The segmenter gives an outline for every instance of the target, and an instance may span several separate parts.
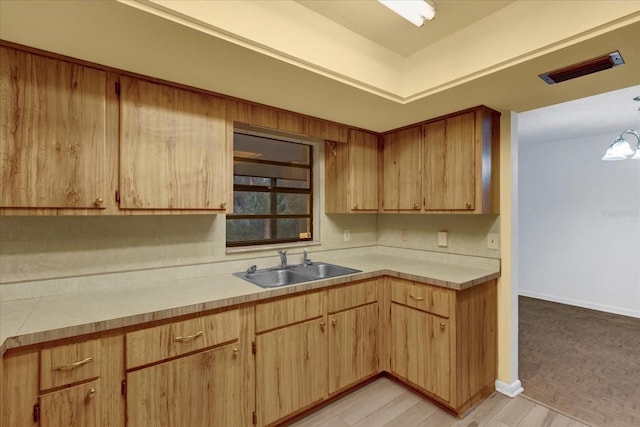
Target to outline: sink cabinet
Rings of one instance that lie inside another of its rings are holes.
[[[257,425],[267,426],[323,400],[327,394],[327,328],[325,311],[326,295],[321,291],[256,304],[256,407]]]

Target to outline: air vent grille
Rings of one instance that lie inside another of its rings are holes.
[[[573,79],[579,77],[608,69],[621,65],[625,63],[621,55],[617,50],[615,52],[562,68],[539,75],[540,78],[550,85]]]

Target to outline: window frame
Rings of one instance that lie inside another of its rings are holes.
[[[237,133],[289,143],[301,144],[307,146],[309,151],[309,164],[305,165],[271,160],[262,160],[233,156],[233,165],[237,160],[247,163],[254,163],[277,166],[294,167],[308,170],[309,182],[308,189],[278,186],[275,182],[280,178],[271,178],[271,185],[252,185],[235,183],[235,165],[232,171],[233,194],[234,198],[236,191],[244,191],[271,194],[270,214],[240,214],[230,213],[226,215],[226,219],[270,219],[272,230],[277,234],[277,219],[308,219],[310,234],[308,238],[282,238],[254,240],[249,240],[230,242],[225,238],[225,245],[228,252],[240,250],[254,249],[259,250],[274,246],[295,246],[312,244],[318,241],[315,239],[317,228],[316,220],[318,216],[318,194],[319,190],[316,181],[319,166],[316,157],[320,157],[316,140],[297,138],[278,131],[271,131],[262,129],[256,130],[249,126],[245,127],[239,127],[235,126],[232,133],[234,140]],[[277,214],[277,205],[276,200],[279,194],[308,194],[310,204],[308,214]],[[228,224],[225,220],[225,231]]]

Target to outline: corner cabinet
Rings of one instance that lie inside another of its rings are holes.
[[[378,174],[379,162],[378,135],[356,130],[350,130],[347,144],[327,141],[325,147],[325,213],[378,212]]]
[[[31,208],[54,209],[102,209],[113,203],[107,181],[107,73],[100,70],[0,46],[0,97],[2,104],[0,111],[0,177],[2,189],[0,193],[0,209],[26,209]]]
[[[499,113],[486,107],[477,107],[472,109],[385,134],[383,140],[383,167],[382,212],[465,213],[485,214],[498,212],[499,196],[496,183],[499,166]]]
[[[120,209],[131,209],[226,210],[228,201],[229,164],[226,160],[230,154],[230,144],[226,127],[226,100],[209,95],[123,76],[120,80]]]

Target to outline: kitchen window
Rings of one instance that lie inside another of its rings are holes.
[[[234,136],[233,195],[233,213],[226,216],[226,247],[250,246],[311,241],[313,232],[313,146],[304,142],[291,140],[284,137],[274,136],[236,130]]]

